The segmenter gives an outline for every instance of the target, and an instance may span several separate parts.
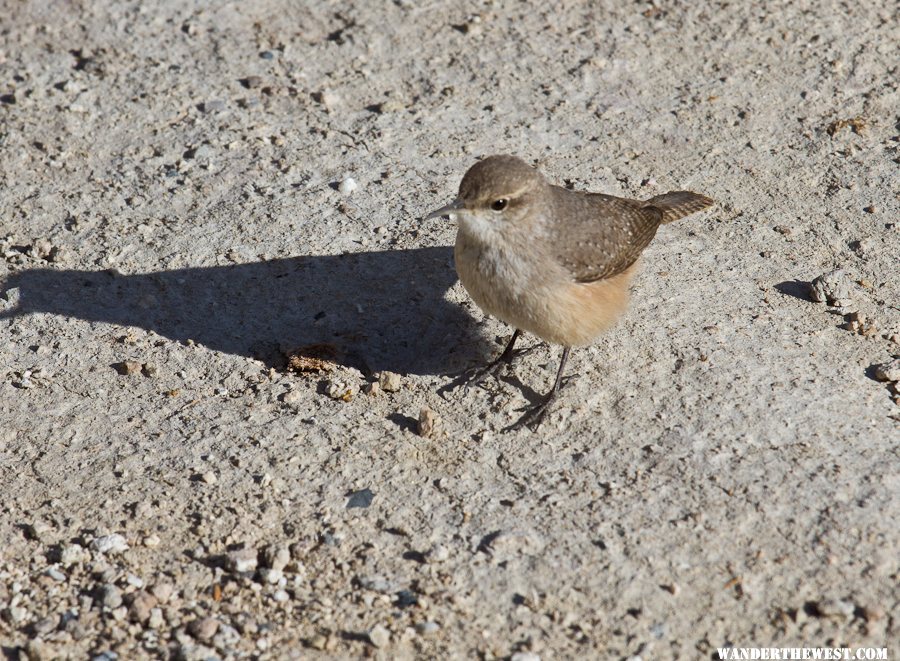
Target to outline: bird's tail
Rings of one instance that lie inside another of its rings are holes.
[[[659,209],[663,214],[662,223],[669,223],[704,209],[714,204],[714,200],[696,193],[685,191],[675,191],[656,196],[645,201],[645,206]]]

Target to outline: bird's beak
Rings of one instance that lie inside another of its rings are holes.
[[[460,210],[464,208],[463,202],[458,198],[451,203],[433,211],[426,215],[423,220],[439,217],[451,217]]]

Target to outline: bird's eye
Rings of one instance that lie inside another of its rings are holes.
[[[505,209],[508,205],[509,200],[505,198],[501,198],[494,201],[491,205],[491,209],[495,211],[501,211]]]

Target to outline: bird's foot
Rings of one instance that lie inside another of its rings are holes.
[[[541,402],[527,410],[521,418],[511,425],[504,429],[504,431],[511,431],[526,427],[535,432],[539,427],[549,409],[550,405],[554,402],[562,386],[566,363],[570,352],[570,347],[565,347],[561,359],[553,387]]]

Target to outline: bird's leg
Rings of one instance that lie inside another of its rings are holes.
[[[507,428],[507,430],[515,430],[525,426],[529,427],[532,431],[536,431],[540,425],[550,406],[555,401],[561,386],[566,364],[570,351],[570,347],[565,347],[562,356],[560,364],[553,387],[540,403],[527,410],[525,414],[515,423]]]
[[[502,353],[495,359],[486,366],[475,372],[471,377],[467,379],[467,385],[473,386],[478,385],[490,374],[494,374],[501,365],[507,365],[512,362],[514,355],[514,346],[521,333],[519,329],[515,329],[513,334]]]

